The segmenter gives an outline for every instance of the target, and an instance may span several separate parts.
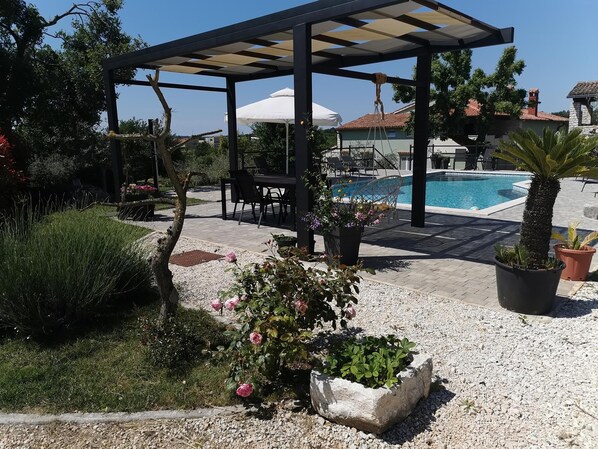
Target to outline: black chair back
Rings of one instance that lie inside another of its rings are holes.
[[[235,179],[239,194],[242,200],[247,203],[258,203],[262,200],[262,196],[259,191],[255,184],[254,177],[245,170],[240,170],[236,171],[231,171],[231,176]]]

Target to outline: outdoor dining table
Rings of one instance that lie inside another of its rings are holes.
[[[293,230],[296,229],[296,225],[295,221],[296,217],[295,210],[295,195],[296,179],[294,176],[278,175],[254,175],[254,181],[257,187],[270,189],[275,188],[279,188],[288,190],[288,194],[290,201],[290,216]],[[221,191],[222,213],[222,219],[227,221],[226,194],[226,184],[232,185],[234,178],[221,178]]]

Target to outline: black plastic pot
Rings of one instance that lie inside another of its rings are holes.
[[[337,258],[340,264],[349,265],[355,265],[358,259],[360,242],[363,229],[359,227],[353,227],[349,228],[337,228],[331,233],[323,234],[325,250],[329,263],[334,263]]]
[[[495,259],[497,288],[499,304],[504,308],[517,313],[535,315],[543,315],[549,313],[552,309],[561,274],[565,266],[550,270],[530,270],[515,268],[502,263]]]

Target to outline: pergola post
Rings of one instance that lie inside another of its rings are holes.
[[[427,153],[429,134],[429,111],[432,55],[429,51],[417,56],[416,78],[416,82],[414,138],[413,171],[412,201],[411,218],[411,225],[415,227],[424,227],[425,219],[426,179]]]
[[[303,181],[302,176],[307,172],[313,171],[313,161],[312,150],[308,142],[312,113],[312,93],[311,24],[302,23],[293,27],[294,96],[295,104],[295,159],[296,181],[297,229],[298,248],[307,248],[310,254],[314,252],[313,233],[301,219],[308,211],[312,210],[313,202],[313,196]]]
[[[229,76],[226,79],[227,103],[228,136],[229,160],[229,170],[238,170],[238,144],[237,127],[236,104],[236,84]]]
[[[108,130],[117,133],[119,132],[119,123],[118,118],[116,94],[114,76],[113,70],[109,69],[104,69],[104,84],[106,99]],[[119,200],[120,189],[123,181],[123,168],[122,155],[120,141],[116,139],[110,139],[109,143],[111,155],[113,182],[113,190],[111,193],[112,200],[115,201]]]

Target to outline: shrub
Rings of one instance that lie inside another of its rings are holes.
[[[141,327],[141,342],[146,348],[146,356],[151,365],[155,367],[172,369],[181,368],[195,360],[202,348],[206,347],[206,342],[201,339],[188,324],[182,323],[174,317],[170,317],[162,327],[155,319],[140,319]]]
[[[148,287],[151,276],[149,265],[138,246],[133,243],[132,229],[92,211],[82,212],[71,210],[40,219],[29,211],[4,224],[0,232],[0,326],[10,327],[30,335],[46,335],[62,333],[105,311],[110,307],[122,304],[125,298],[135,298],[143,289]]]
[[[324,365],[323,372],[329,375],[343,378],[363,385],[370,388],[389,387],[400,383],[399,373],[407,367],[413,360],[412,349],[416,345],[405,338],[399,339],[393,335],[375,337],[351,338],[342,343],[340,347],[328,356]]]
[[[236,256],[229,254],[226,260],[235,263],[236,282],[231,289],[221,294],[222,298],[229,298],[223,303],[216,299],[211,306],[218,310],[224,308],[235,311],[241,328],[231,333],[232,341],[228,351],[232,359],[228,388],[232,390],[245,383],[258,388],[267,384],[274,384],[283,380],[284,374],[290,367],[311,362],[307,345],[314,329],[328,323],[335,329],[339,323],[344,329],[348,320],[356,316],[353,305],[357,303],[358,284],[360,279],[356,273],[359,266],[334,268],[330,267],[325,270],[304,266],[296,255],[292,255],[283,259],[269,258],[261,264],[252,264],[241,269],[236,264]]]

